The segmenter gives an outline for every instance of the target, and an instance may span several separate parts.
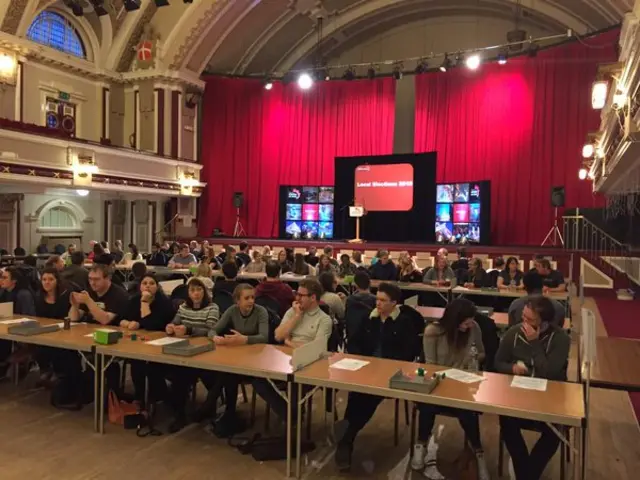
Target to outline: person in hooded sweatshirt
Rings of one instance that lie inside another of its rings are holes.
[[[280,271],[280,264],[276,261],[268,261],[265,268],[266,275],[266,279],[256,287],[256,298],[264,296],[269,297],[276,301],[280,307],[278,313],[282,319],[285,313],[291,306],[295,298],[292,288],[287,284],[283,282],[279,279]]]
[[[541,378],[558,381],[566,381],[571,338],[554,321],[555,311],[553,303],[546,297],[540,295],[530,297],[522,312],[522,321],[509,329],[502,339],[495,358],[495,369],[501,373]],[[515,477],[519,479],[537,480],[541,477],[548,463],[554,455],[560,443],[559,439],[551,428],[545,423],[505,416],[500,416],[501,434],[511,458]],[[529,451],[521,433],[522,429],[533,429],[542,432],[533,449]]]
[[[377,256],[378,260],[371,268],[371,279],[386,281],[393,281],[397,280],[397,270],[395,264],[389,259],[389,252],[385,250],[380,250]]]

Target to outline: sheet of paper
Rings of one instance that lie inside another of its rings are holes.
[[[459,381],[463,383],[474,383],[479,382],[485,380],[485,377],[474,373],[457,369],[449,369],[438,373],[445,374],[445,378],[450,378],[454,380]]]
[[[546,391],[547,387],[547,379],[536,378],[532,377],[520,376],[514,376],[513,381],[512,379],[511,387],[531,390],[542,391]]]
[[[341,360],[330,365],[330,368],[334,368],[352,371],[356,371],[369,364],[371,362],[354,359],[348,359],[346,358]]]
[[[145,342],[149,345],[160,346],[169,345],[175,343],[180,342],[184,340],[183,338],[169,337],[165,337],[151,341]]]
[[[32,321],[32,319],[24,318],[20,318],[22,319],[18,319],[6,320],[0,321],[0,324],[10,325],[11,324],[18,324],[26,322]]]
[[[88,333],[90,334],[86,334],[85,337],[87,337],[94,338],[94,334],[92,333]]]

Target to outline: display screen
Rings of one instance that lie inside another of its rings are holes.
[[[331,239],[334,235],[335,214],[334,207],[334,187],[328,186],[281,186],[280,191],[280,235],[285,238],[306,239],[320,239],[324,238]]]
[[[455,184],[441,184],[436,186],[436,203],[435,207],[436,217],[435,231],[437,243],[464,243],[468,242],[479,243],[481,236],[482,209],[481,196],[481,183],[457,183]]]
[[[355,204],[363,206],[368,211],[407,211],[413,208],[413,194],[414,170],[412,164],[383,164],[381,165],[362,165],[357,167],[355,173],[355,183],[354,196]]]

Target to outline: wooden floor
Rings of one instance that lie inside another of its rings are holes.
[[[17,387],[5,382],[0,385],[0,476],[1,480],[20,479],[154,479],[284,479],[285,462],[267,462],[261,464],[229,447],[226,442],[210,436],[201,425],[191,425],[177,435],[137,438],[134,433],[108,425],[104,437],[92,432],[92,408],[77,412],[58,411],[49,405],[48,393],[32,388],[34,378],[28,378]],[[373,420],[358,437],[352,471],[349,475],[340,475],[333,464],[332,449],[326,441],[321,400],[319,395],[314,403],[314,439],[317,444],[316,450],[304,458],[305,467],[303,478],[324,479],[355,478],[372,478],[376,479],[425,478],[408,468],[408,451],[409,433],[402,418],[400,445],[393,447],[393,402],[389,400],[382,404]],[[626,393],[593,389],[590,434],[589,480],[620,480],[637,478],[640,471],[640,432]],[[439,417],[438,424],[444,426],[439,442],[439,463],[441,471],[451,480],[470,478],[461,472],[463,435],[456,421]],[[483,414],[481,421],[483,440],[491,473],[497,480],[497,417]],[[545,479],[559,479],[559,459],[555,458],[547,470]],[[259,403],[257,425],[263,427],[264,404]],[[342,413],[345,405],[345,396],[339,396],[339,407]],[[240,404],[240,411],[248,415],[248,404]],[[273,420],[272,432],[279,429]],[[595,303],[590,301],[587,306],[595,308]],[[599,333],[606,334],[602,324]],[[570,369],[575,372],[575,362]]]

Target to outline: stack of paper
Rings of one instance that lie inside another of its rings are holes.
[[[463,383],[472,383],[479,382],[485,380],[485,379],[482,375],[478,375],[474,373],[466,371],[455,369],[450,369],[443,371],[437,373],[441,374],[445,374],[445,378],[450,378],[454,380],[459,381]]]
[[[371,362],[354,359],[350,359],[346,358],[341,360],[330,365],[330,368],[342,369],[343,370],[356,371],[369,364]]]
[[[546,391],[547,387],[547,379],[536,378],[532,377],[518,376],[514,376],[513,381],[512,379],[511,387],[524,389],[531,390],[542,391]]]

